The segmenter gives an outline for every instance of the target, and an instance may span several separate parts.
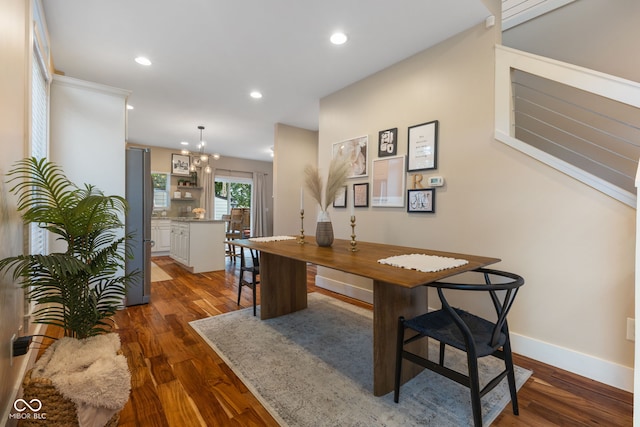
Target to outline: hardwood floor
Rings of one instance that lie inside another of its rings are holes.
[[[188,325],[190,321],[239,309],[236,303],[239,264],[227,263],[226,271],[192,275],[174,264],[169,257],[158,257],[153,260],[171,276],[173,280],[152,283],[151,304],[131,307],[117,313],[115,318],[125,354],[132,372],[132,390],[130,399],[121,413],[119,426],[278,426],[276,422],[219,357]],[[519,392],[520,416],[512,415],[510,403],[496,421],[493,426],[632,426],[632,394],[569,373],[517,355],[514,362],[535,372]],[[367,304],[336,295],[314,286],[315,267],[310,266],[308,270],[309,290],[331,295],[360,306],[371,308]],[[241,309],[252,306],[250,288],[244,288]]]

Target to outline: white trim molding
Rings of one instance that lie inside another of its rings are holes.
[[[586,354],[518,334],[510,331],[513,352],[518,354],[599,382],[630,392],[634,391],[634,368],[627,367]],[[315,276],[316,286],[353,298],[372,304],[373,300],[373,291],[355,286],[352,284],[318,275]],[[429,311],[437,309],[429,306]]]
[[[516,69],[635,107],[640,109],[640,83],[570,64],[510,48],[496,44],[495,77],[495,138],[500,141],[606,194],[623,203],[635,208],[637,196],[602,179],[525,143],[515,138],[515,132],[512,81],[511,76],[512,70]]]
[[[502,0],[502,29],[503,31],[516,26],[530,20],[573,2],[574,0]]]
[[[23,380],[28,370],[32,368],[36,361],[39,350],[39,346],[34,342],[32,342],[26,355],[15,357],[13,368],[18,370],[15,383],[13,384],[11,393],[7,402],[3,402],[4,406],[0,406],[0,421],[1,419],[0,425],[4,426],[3,422],[9,422],[9,416],[14,410],[13,405],[18,396],[18,394],[22,387]],[[46,330],[46,325],[42,324],[36,324],[32,334],[35,336],[42,336]]]
[[[351,284],[333,279],[318,275],[315,275],[315,282],[316,286],[356,299],[373,305],[373,290],[361,288]]]
[[[513,352],[541,362],[608,385],[633,393],[634,387],[634,369],[569,349],[521,335],[510,331],[511,342]]]

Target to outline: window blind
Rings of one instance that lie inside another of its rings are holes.
[[[40,35],[38,23],[41,15],[37,15],[34,30],[34,43],[32,57],[31,82],[31,120],[30,156],[39,159],[48,157],[49,113],[49,84],[51,79],[45,58],[48,54],[43,55],[43,39]],[[29,254],[48,254],[48,232],[37,225],[32,222],[29,227]],[[29,331],[31,315],[35,307],[35,302],[24,299],[24,330]]]

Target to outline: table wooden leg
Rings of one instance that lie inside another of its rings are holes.
[[[396,350],[398,316],[410,318],[416,315],[426,313],[428,308],[427,293],[427,288],[423,286],[411,289],[379,281],[374,281],[374,301],[373,305],[374,315],[374,396],[381,396],[393,391],[394,385]],[[415,376],[423,370],[420,366],[405,361],[403,368],[402,382],[404,383]],[[415,343],[422,347],[419,351],[426,355],[427,347],[427,340],[421,340]]]
[[[307,307],[306,268],[306,262],[263,252],[260,252],[260,317],[264,320],[301,310]]]

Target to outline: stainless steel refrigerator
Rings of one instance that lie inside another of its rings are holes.
[[[137,270],[141,273],[128,289],[125,304],[129,306],[149,303],[150,298],[151,270],[151,215],[153,207],[153,191],[150,164],[150,149],[128,148],[126,152],[126,197],[129,207],[125,221],[126,234],[133,233],[133,237],[128,240],[129,247],[133,254],[133,258],[125,260],[125,269],[127,273]]]

